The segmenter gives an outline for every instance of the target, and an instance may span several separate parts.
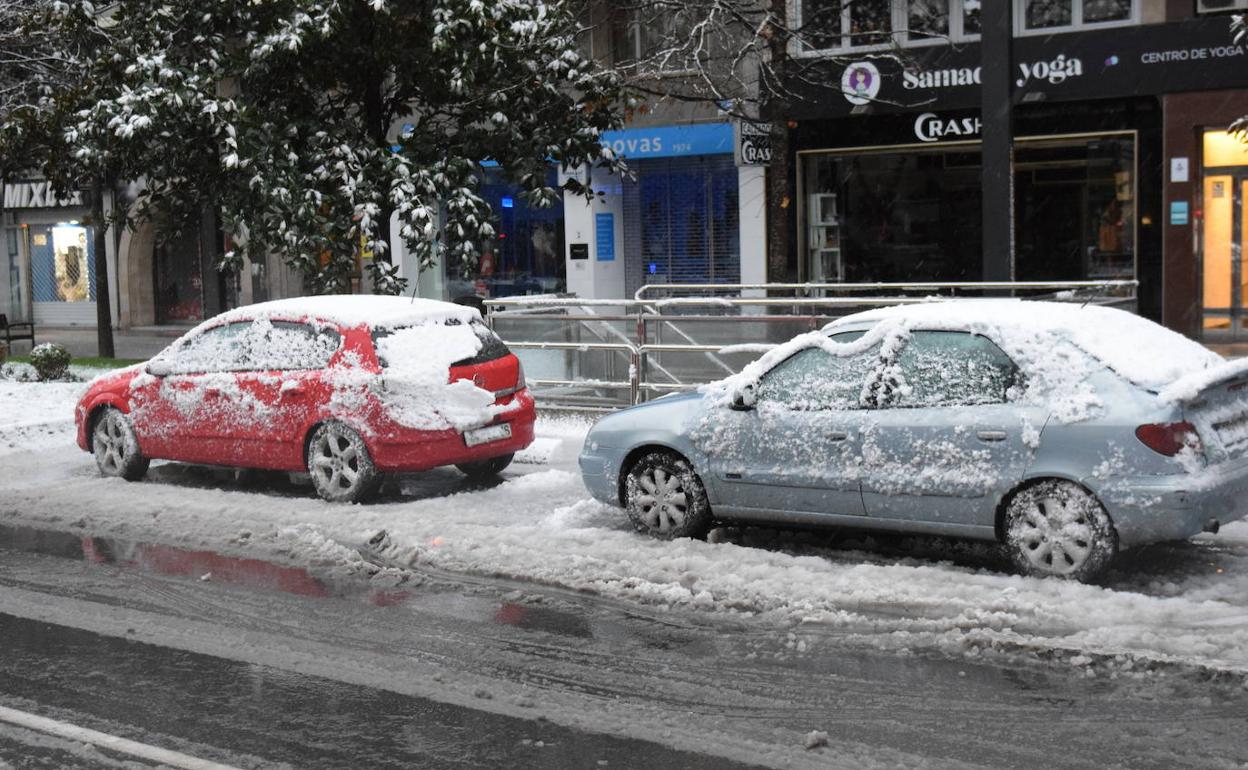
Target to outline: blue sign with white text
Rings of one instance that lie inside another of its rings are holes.
[[[614,213],[597,213],[595,219],[596,260],[605,262],[614,261],[615,257],[614,218]]]
[[[733,131],[730,123],[713,123],[606,131],[602,135],[602,143],[627,159],[640,159],[733,153]]]
[[[1187,201],[1172,201],[1170,204],[1170,225],[1187,225],[1189,222],[1189,209]]]

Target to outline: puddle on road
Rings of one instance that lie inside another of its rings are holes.
[[[505,598],[496,598],[476,584],[466,592],[447,592],[431,587],[420,575],[413,583],[384,586],[371,585],[361,576],[334,575],[327,570],[277,564],[270,562],[160,544],[0,524],[0,550],[20,551],[83,562],[88,564],[192,580],[198,580],[307,597],[361,601],[378,608],[408,606],[417,611],[428,608],[485,624],[565,637],[588,639],[604,633],[614,636],[622,634],[646,642],[650,635],[681,636],[681,629],[662,628],[639,617],[630,619],[638,623],[598,617],[580,608],[558,609],[545,604],[539,596],[534,604],[516,599],[513,585]],[[525,593],[537,593],[541,590],[529,586]]]

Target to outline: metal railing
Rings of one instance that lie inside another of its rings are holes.
[[[571,296],[512,297],[486,300],[488,324],[524,362],[530,386],[539,401],[567,408],[608,409],[639,403],[657,395],[692,389],[740,370],[760,354],[802,332],[820,328],[836,318],[865,309],[970,295],[1012,296],[1107,305],[1134,310],[1136,281],[946,282],[843,284],[652,284],[641,287],[631,299],[581,299]],[[704,296],[647,296],[688,292],[702,292]]]

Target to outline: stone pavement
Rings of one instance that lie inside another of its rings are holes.
[[[146,359],[153,356],[192,327],[162,326],[158,327],[143,327],[124,330],[114,330],[115,357],[125,359]],[[35,343],[54,342],[65,345],[73,357],[93,357],[99,354],[95,327],[53,327],[35,326]],[[28,340],[13,342],[11,355],[27,355],[32,348]]]

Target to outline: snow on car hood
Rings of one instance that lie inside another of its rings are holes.
[[[885,307],[854,314],[831,323],[824,329],[829,330],[864,321],[905,320],[914,328],[961,328],[983,332],[1004,346],[1023,335],[1047,332],[1063,337],[1136,385],[1152,391],[1158,391],[1182,378],[1224,365],[1225,359],[1186,337],[1140,316],[1124,311],[1101,306],[1013,299],[961,299]]]
[[[385,361],[385,386],[381,398],[391,417],[401,424],[416,429],[439,430],[451,427],[462,430],[487,424],[498,414],[515,408],[519,402],[496,406],[493,392],[478,387],[468,379],[449,382],[449,369],[456,362],[471,358],[481,350],[483,342],[474,324],[427,321],[421,324],[397,328],[387,335],[376,338],[377,355]]]

